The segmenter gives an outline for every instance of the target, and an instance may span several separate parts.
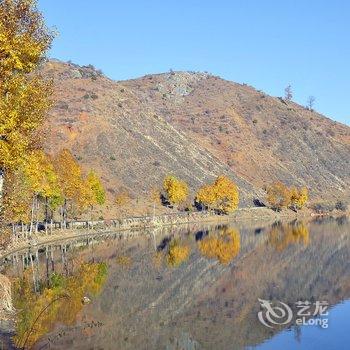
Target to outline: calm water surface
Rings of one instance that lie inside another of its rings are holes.
[[[242,227],[231,225],[217,227],[197,225],[147,231],[141,237],[122,239],[117,235],[102,236],[91,239],[82,239],[17,254],[3,263],[3,273],[15,278],[14,289],[14,302],[20,311],[15,332],[11,338],[12,345],[8,344],[8,336],[3,334],[1,339],[5,347],[43,349],[294,349],[350,349],[350,223],[345,219],[308,223],[297,222],[267,226],[253,224]],[[301,308],[300,301],[309,303],[303,325],[297,325]],[[318,302],[326,302],[323,312],[313,316]],[[321,327],[321,318],[326,321],[327,327]],[[259,313],[265,324],[259,320]]]

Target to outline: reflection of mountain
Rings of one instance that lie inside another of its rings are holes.
[[[199,254],[194,232],[182,234],[181,243],[191,246],[191,253],[188,260],[176,268],[170,268],[165,264],[158,267],[154,264],[155,245],[151,237],[125,241],[115,244],[109,241],[94,247],[93,258],[109,257],[109,277],[103,292],[91,305],[87,305],[76,326],[58,330],[49,337],[54,340],[51,349],[69,348],[74,349],[98,348],[109,349],[238,349],[244,346],[257,344],[271,336],[273,332],[261,325],[257,320],[258,298],[279,300],[292,304],[298,300],[327,300],[331,305],[350,297],[350,238],[348,234],[349,224],[341,226],[332,221],[321,225],[315,224],[310,225],[309,245],[305,245],[298,241],[292,242],[281,250],[272,245],[269,230],[241,230],[240,235],[241,250],[234,262],[226,266],[213,259],[206,259]],[[117,256],[131,256],[133,265],[117,264]],[[96,323],[101,322],[98,327],[90,326],[92,320]],[[157,237],[157,246],[163,237]],[[47,342],[46,336],[41,345]],[[178,240],[180,235],[174,234]],[[81,255],[87,254],[82,250]]]
[[[264,245],[259,246],[255,251],[236,263],[235,267],[222,275],[215,285],[210,288],[210,292],[204,297],[188,312],[180,318],[190,327],[192,336],[209,349],[214,348],[230,348],[230,344],[236,344],[237,348],[260,343],[271,335],[270,330],[261,325],[256,318],[259,309],[258,298],[264,298],[270,300],[281,300],[292,305],[299,300],[327,300],[331,305],[350,297],[350,238],[347,234],[349,226],[343,227],[332,224],[318,226],[312,225],[311,229],[310,246],[290,246],[282,252],[274,250],[272,246]],[[198,322],[204,323],[210,319],[216,320],[210,326],[210,333],[200,332],[201,327]],[[192,329],[191,324],[198,325]]]

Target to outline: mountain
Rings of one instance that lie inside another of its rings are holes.
[[[230,82],[206,73],[184,72],[172,72],[123,81],[112,81],[91,66],[83,66],[52,60],[43,65],[43,74],[54,79],[56,102],[48,121],[46,148],[53,154],[63,147],[69,147],[85,169],[94,168],[101,174],[109,194],[113,196],[121,189],[128,190],[134,198],[145,197],[152,187],[159,186],[164,176],[170,172],[188,181],[192,190],[222,173],[231,176],[237,183],[241,192],[242,205],[252,205],[254,198],[263,198],[262,186],[276,180],[281,180],[290,185],[305,185],[310,189],[312,200],[328,200],[343,199],[349,195],[350,173],[350,128],[292,102],[270,96],[249,86]]]

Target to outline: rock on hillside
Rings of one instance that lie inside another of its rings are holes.
[[[100,172],[109,192],[113,194],[122,188],[129,190],[134,196],[144,195],[151,187],[160,185],[162,179],[166,174],[173,173],[188,181],[192,189],[222,173],[230,175],[240,186],[243,206],[252,204],[254,198],[262,195],[261,186],[274,180],[281,180],[293,185],[307,185],[312,191],[313,198],[333,199],[347,196],[350,182],[350,128],[308,110],[294,103],[271,97],[250,87],[226,81],[205,73],[177,72],[146,76],[138,79],[119,82],[112,81],[90,66],[82,67],[69,63],[50,61],[43,68],[45,75],[54,78],[56,89],[56,104],[49,121],[50,136],[46,146],[52,153],[63,147],[69,147],[86,169],[95,168]]]

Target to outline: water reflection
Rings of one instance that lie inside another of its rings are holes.
[[[174,349],[178,347],[193,349],[241,349],[258,344],[276,335],[282,329],[269,329],[260,324],[257,317],[260,307],[258,299],[277,300],[293,305],[299,300],[327,300],[331,306],[350,297],[350,248],[349,223],[345,221],[328,220],[321,223],[303,223],[275,224],[268,227],[258,224],[238,228],[232,225],[222,226],[184,226],[145,232],[140,238],[121,240],[119,236],[102,236],[87,240],[79,240],[58,246],[48,246],[36,251],[18,253],[9,258],[6,274],[21,277],[17,303],[23,303],[22,329],[17,329],[16,344],[23,346],[24,331],[45,304],[66,293],[73,298],[73,304],[64,299],[53,304],[51,312],[45,314],[29,339],[34,348],[67,349],[101,348],[106,349]],[[102,262],[108,267],[107,276],[102,279],[96,292],[95,277]],[[86,306],[81,302],[85,295],[90,297],[92,302]],[[332,323],[326,333],[332,338]]]
[[[14,307],[19,310],[14,341],[15,346],[19,348],[30,348],[45,334],[49,333],[57,323],[68,325],[74,324],[77,315],[81,310],[85,300],[89,300],[87,296],[96,296],[100,292],[102,287],[105,282],[107,274],[107,265],[104,263],[82,263],[77,270],[66,276],[60,273],[53,273],[46,279],[34,279],[34,287],[33,289],[31,278],[36,275],[32,271],[26,270],[21,278],[15,281],[13,288]]]
[[[234,259],[238,255],[240,248],[240,235],[238,230],[231,228],[225,227],[211,234],[200,240],[198,244],[201,254],[206,257],[211,259],[215,258],[221,263],[226,265]]]
[[[302,222],[287,223],[289,224],[278,223],[273,226],[268,234],[269,238],[268,240],[268,244],[275,248],[278,251],[282,251],[291,245],[299,244],[305,246],[306,246],[310,243],[309,230],[306,224]]]

